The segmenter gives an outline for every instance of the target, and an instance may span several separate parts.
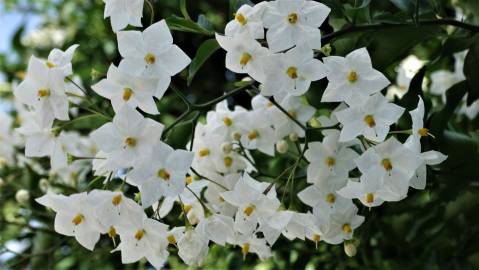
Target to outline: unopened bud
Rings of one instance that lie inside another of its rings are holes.
[[[29,201],[30,197],[30,193],[26,190],[25,189],[21,189],[16,192],[15,197],[16,201],[20,204],[25,204]]]
[[[357,253],[357,249],[355,245],[351,242],[345,242],[344,245],[344,251],[348,257],[354,257]]]
[[[281,140],[276,143],[276,148],[277,152],[283,154],[287,152],[289,147],[287,142],[285,140]]]
[[[49,189],[50,185],[50,184],[48,180],[49,179],[43,178],[41,179],[40,179],[39,183],[39,187],[41,191],[45,192]]]
[[[294,132],[289,135],[289,139],[293,142],[294,142],[298,141],[299,137],[297,133]]]
[[[223,143],[221,146],[222,150],[225,154],[229,154],[233,149],[232,144],[227,142]]]

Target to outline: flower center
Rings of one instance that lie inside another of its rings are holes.
[[[199,151],[199,156],[202,157],[208,156],[210,153],[209,149],[208,148],[204,148]]]
[[[123,89],[123,93],[122,98],[125,102],[129,100],[133,94],[133,90],[130,88],[127,87]]]
[[[85,217],[81,214],[77,214],[72,220],[72,223],[76,226],[83,222],[84,218]]]
[[[254,211],[255,210],[255,206],[251,204],[250,204],[246,207],[245,207],[243,211],[245,215],[249,217]]]
[[[286,72],[288,76],[292,79],[296,79],[298,78],[297,69],[296,67],[290,67],[286,70],[288,71]]]
[[[366,202],[369,203],[373,203],[374,201],[374,194],[372,193],[367,193],[366,196]]]
[[[191,184],[193,179],[192,178],[191,176],[187,176],[186,179],[186,183],[187,185]]]
[[[243,256],[247,256],[245,255],[249,253],[250,246],[249,243],[244,243],[242,246],[242,252]]]
[[[167,237],[167,240],[169,244],[176,244],[177,242],[175,236],[173,234],[169,234]]]
[[[352,231],[352,230],[351,226],[347,223],[345,224],[343,224],[342,229],[343,232],[347,234],[351,233]]]
[[[151,64],[150,65],[155,63],[156,62],[156,58],[154,54],[149,53],[148,52],[144,58],[144,59],[147,64]]]
[[[122,199],[122,195],[121,194],[114,196],[112,199],[112,204],[115,206],[119,205],[121,203]]]
[[[356,71],[352,70],[348,73],[347,80],[351,83],[355,83],[358,79],[358,75]]]
[[[117,234],[116,229],[112,226],[111,225],[108,231],[108,236],[113,239],[114,238],[115,238]]]
[[[325,162],[328,167],[332,167],[334,166],[336,161],[335,158],[331,157],[327,157],[325,161]]]
[[[366,115],[364,118],[364,122],[371,128],[375,127],[376,123],[374,118],[373,115]]]
[[[386,158],[381,161],[381,165],[383,166],[386,171],[391,171],[393,167],[390,159],[388,158]]]
[[[136,139],[131,137],[127,137],[125,140],[125,143],[127,146],[132,148],[136,146],[137,142],[137,140]]]
[[[320,235],[318,234],[313,234],[312,239],[314,242],[319,242],[321,239]]]
[[[55,67],[56,65],[53,63],[49,61],[47,61],[46,64],[49,69],[50,67],[50,69]]]
[[[187,213],[192,209],[192,205],[190,204],[186,204],[183,206],[183,210],[186,214]]]
[[[418,134],[422,137],[427,136],[429,131],[427,128],[422,128],[418,130]]]
[[[46,88],[42,88],[38,90],[37,94],[39,98],[44,98],[49,97],[51,93],[50,94],[50,89]]]
[[[231,118],[227,117],[224,117],[223,119],[223,123],[227,126],[231,126],[233,122]]]
[[[240,64],[243,68],[252,58],[252,56],[248,53],[243,53],[240,59]]]
[[[146,233],[145,230],[141,229],[142,230],[138,230],[135,234],[134,236],[137,241],[139,241],[143,238]]]
[[[243,26],[247,24],[247,20],[245,16],[241,13],[237,13],[235,16],[236,21],[241,25]]]
[[[233,159],[231,157],[227,156],[226,156],[223,161],[224,161],[224,165],[227,167],[231,167],[233,163]]]
[[[170,176],[169,172],[164,169],[160,169],[158,172],[158,177],[166,181],[170,180]]]
[[[331,204],[335,203],[336,197],[334,194],[330,193],[328,193],[326,197],[326,201],[330,204]]]
[[[296,23],[298,19],[298,14],[293,12],[294,13],[290,13],[288,16],[288,22],[291,24],[296,24]]]
[[[248,134],[248,139],[251,140],[257,139],[259,136],[259,135],[258,131],[254,130],[251,130]]]

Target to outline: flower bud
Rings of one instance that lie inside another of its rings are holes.
[[[40,179],[39,183],[39,187],[41,191],[46,192],[50,186],[50,184],[48,180],[49,179],[43,178],[41,179]]]
[[[344,251],[348,257],[354,257],[356,255],[357,251],[356,245],[351,242],[345,242],[344,245]]]
[[[25,204],[29,201],[30,197],[30,193],[26,190],[25,189],[21,189],[16,192],[15,197],[16,201],[20,204]]]
[[[229,154],[233,149],[232,144],[227,142],[223,143],[221,146],[222,150],[225,154]]]
[[[277,152],[283,154],[287,152],[289,147],[287,142],[285,140],[281,140],[276,143],[276,148]]]
[[[289,139],[293,142],[294,142],[298,141],[299,137],[297,133],[295,132],[294,132],[289,135]]]

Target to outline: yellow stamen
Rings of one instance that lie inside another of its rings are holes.
[[[367,193],[366,196],[366,202],[370,204],[374,202],[374,194],[372,193]]]
[[[244,243],[242,246],[242,248],[243,260],[245,257],[249,252],[250,247],[249,243]]]
[[[46,88],[43,88],[39,89],[37,93],[39,98],[42,98],[49,97],[51,93],[50,94],[50,89]]]
[[[112,204],[115,206],[119,205],[121,203],[122,199],[122,195],[120,194],[117,195],[112,198]]]
[[[124,88],[123,91],[122,99],[125,101],[128,101],[131,97],[133,94],[133,90],[130,88]]]
[[[312,237],[312,241],[314,241],[316,243],[320,241],[321,239],[320,235],[318,234],[314,234]]]
[[[295,24],[297,22],[298,18],[298,14],[296,13],[290,13],[288,16],[288,22],[291,24]]]
[[[257,139],[259,136],[259,135],[258,131],[254,130],[251,130],[248,134],[248,139],[251,140]]]
[[[391,171],[393,167],[391,162],[389,158],[386,158],[381,161],[381,165],[383,166],[386,171]]]
[[[248,63],[252,58],[252,56],[248,53],[243,53],[240,59],[240,65],[243,67],[248,64]]]
[[[287,75],[292,79],[296,79],[298,78],[297,69],[296,67],[289,67],[287,70]]]
[[[366,115],[364,119],[364,122],[371,128],[375,127],[376,123],[374,118],[373,115]]]
[[[227,126],[231,126],[233,122],[231,118],[227,117],[224,117],[223,119],[223,123]]]
[[[84,216],[82,214],[78,214],[72,219],[72,223],[77,226],[78,225],[84,220]]]
[[[224,165],[227,167],[231,167],[233,163],[233,159],[231,157],[227,156],[226,156],[223,161],[224,161]]]
[[[186,184],[188,185],[192,183],[193,179],[191,176],[187,176],[186,179]]]
[[[346,223],[347,224],[343,224],[342,228],[343,232],[347,234],[352,233],[352,229],[350,225]]]
[[[137,142],[137,140],[136,139],[131,137],[127,137],[125,140],[125,144],[129,147],[133,147],[132,148],[136,146]]]
[[[171,234],[170,233],[167,237],[167,239],[168,243],[173,245],[177,243],[175,236]]]
[[[192,205],[190,204],[186,204],[183,206],[183,210],[186,214],[187,213],[192,209]]]
[[[327,157],[325,161],[325,162],[328,167],[332,167],[334,166],[336,161],[335,158],[331,157]]]
[[[225,202],[224,198],[222,196],[218,196],[220,197],[218,198],[220,202]]]
[[[330,204],[331,204],[335,203],[336,197],[334,194],[330,193],[328,193],[326,197],[326,201]]]
[[[243,211],[246,216],[250,216],[254,211],[255,210],[255,206],[251,204],[250,204],[246,207],[245,207]]]
[[[135,234],[134,236],[137,241],[139,241],[143,238],[146,233],[145,230],[141,229],[143,230],[138,230]]]
[[[115,238],[117,234],[116,229],[112,226],[111,225],[108,231],[108,236],[113,239],[114,238]]]
[[[166,181],[170,179],[170,175],[169,172],[164,169],[160,169],[158,172],[158,177],[159,177],[164,180]]]
[[[209,149],[205,148],[201,149],[199,152],[199,156],[202,157],[208,156],[210,153]]]
[[[429,130],[426,128],[422,128],[418,130],[418,134],[422,137],[427,136],[429,134]]]
[[[352,70],[348,73],[347,80],[351,83],[355,83],[358,79],[358,75],[356,71]]]
[[[55,67],[56,65],[53,63],[49,61],[47,61],[46,64],[49,69],[50,67],[50,69]]]
[[[156,62],[156,58],[155,55],[154,55],[150,53],[148,53],[144,58],[145,62],[148,64],[154,64]]]
[[[247,24],[247,20],[245,16],[241,13],[237,13],[235,16],[236,21],[241,25],[243,26]]]

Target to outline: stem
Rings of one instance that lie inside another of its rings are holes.
[[[192,167],[190,167],[191,170],[194,174],[203,179],[213,183],[217,185],[227,191],[230,190],[223,185],[200,174]]]
[[[203,110],[207,109],[216,104],[224,100],[241,92],[249,87],[250,87],[254,84],[252,82],[234,89],[230,91],[219,97],[207,102],[199,104],[192,104],[193,109],[198,110]]]
[[[268,100],[280,110],[289,118],[295,123],[302,129],[306,131],[308,128],[293,117],[280,105],[275,101],[273,97],[272,97]]]

